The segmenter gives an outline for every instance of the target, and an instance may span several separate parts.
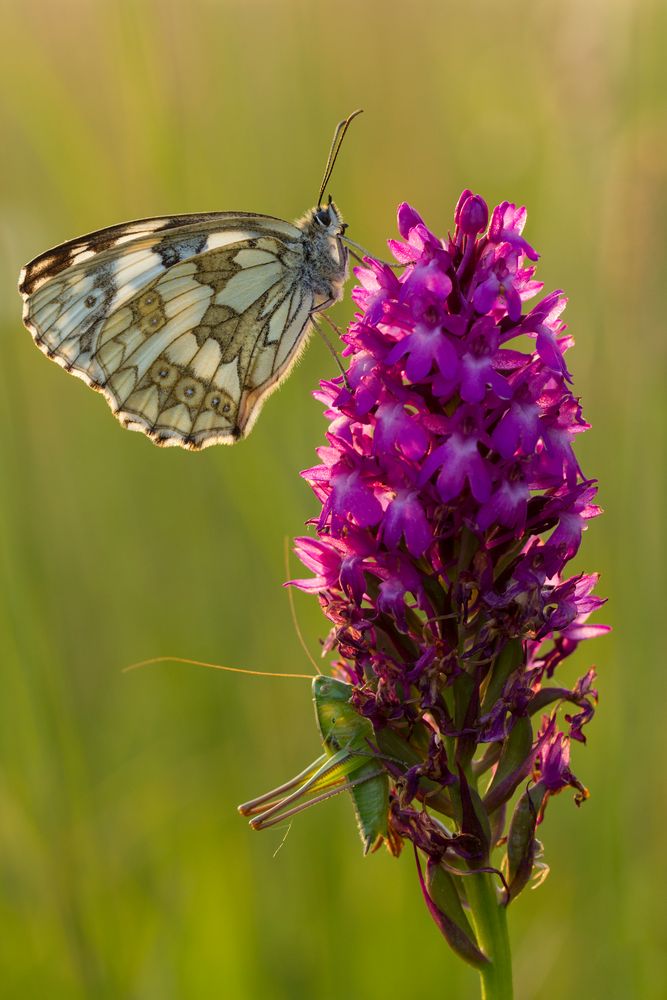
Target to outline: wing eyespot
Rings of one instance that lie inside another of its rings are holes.
[[[179,382],[174,391],[175,398],[180,402],[184,403],[190,407],[198,407],[202,401],[204,396],[204,388],[199,381],[191,377],[185,377]]]
[[[158,359],[151,368],[149,374],[150,381],[161,389],[168,390],[173,389],[180,376],[180,372],[176,366],[170,365],[163,360]]]

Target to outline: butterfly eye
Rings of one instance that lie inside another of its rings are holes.
[[[325,228],[331,224],[331,216],[328,208],[324,209],[321,209],[316,212],[314,218],[321,226]]]

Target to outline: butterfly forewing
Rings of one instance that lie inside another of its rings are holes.
[[[194,448],[235,441],[249,431],[267,394],[284,378],[305,343],[311,314],[339,297],[346,274],[346,255],[334,226],[326,233],[313,232],[312,213],[297,225],[251,213],[222,213],[144,220],[103,230],[42,254],[23,270],[19,287],[25,299],[24,320],[38,345],[50,357],[102,393],[124,426],[143,431],[157,443]]]

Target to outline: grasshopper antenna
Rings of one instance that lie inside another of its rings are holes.
[[[124,673],[154,664],[171,662],[204,667],[228,672],[244,674],[254,676],[307,679],[312,681],[312,675],[297,673],[281,673],[226,666],[214,663],[174,656],[158,656],[134,663],[123,668]]]
[[[291,616],[293,625],[300,644],[306,656],[313,666],[317,674],[321,674],[321,670],[310,652],[305,641],[301,631],[296,613],[293,595],[291,587],[287,587],[288,598]],[[284,537],[284,554],[285,570],[286,576],[290,577],[289,554],[289,542],[287,536]]]

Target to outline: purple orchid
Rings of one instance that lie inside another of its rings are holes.
[[[569,785],[580,803],[588,794],[570,767],[570,741],[582,742],[596,702],[592,669],[571,687],[554,685],[550,678],[581,641],[608,631],[586,620],[604,601],[592,594],[596,575],[566,575],[566,563],[577,553],[587,522],[598,514],[595,481],[585,478],[573,451],[574,436],[587,429],[563,355],[573,342],[560,318],[566,300],[559,291],[548,294],[526,314],[523,305],[543,287],[533,276],[538,255],[522,235],[526,210],[505,201],[490,213],[482,197],[465,190],[456,208],[454,234],[441,241],[407,203],[398,212],[400,239],[388,243],[403,272],[371,259],[355,270],[360,284],[352,294],[360,310],[343,337],[350,362],[346,377],[323,382],[316,396],[325,404],[329,427],[320,465],[303,473],[321,504],[315,538],[297,538],[296,552],[314,577],[292,583],[317,595],[333,627],[324,648],[337,651],[334,674],[350,685],[350,703],[374,728],[370,749],[391,780],[386,842],[394,854],[407,839],[426,861],[426,878],[418,874],[428,908],[450,944],[487,977],[502,965],[502,932],[485,936],[483,914],[496,914],[519,893],[539,867],[535,831],[549,798]],[[513,815],[505,831],[505,811],[516,795]],[[503,889],[496,899],[493,878]],[[474,915],[472,927],[462,906]]]

